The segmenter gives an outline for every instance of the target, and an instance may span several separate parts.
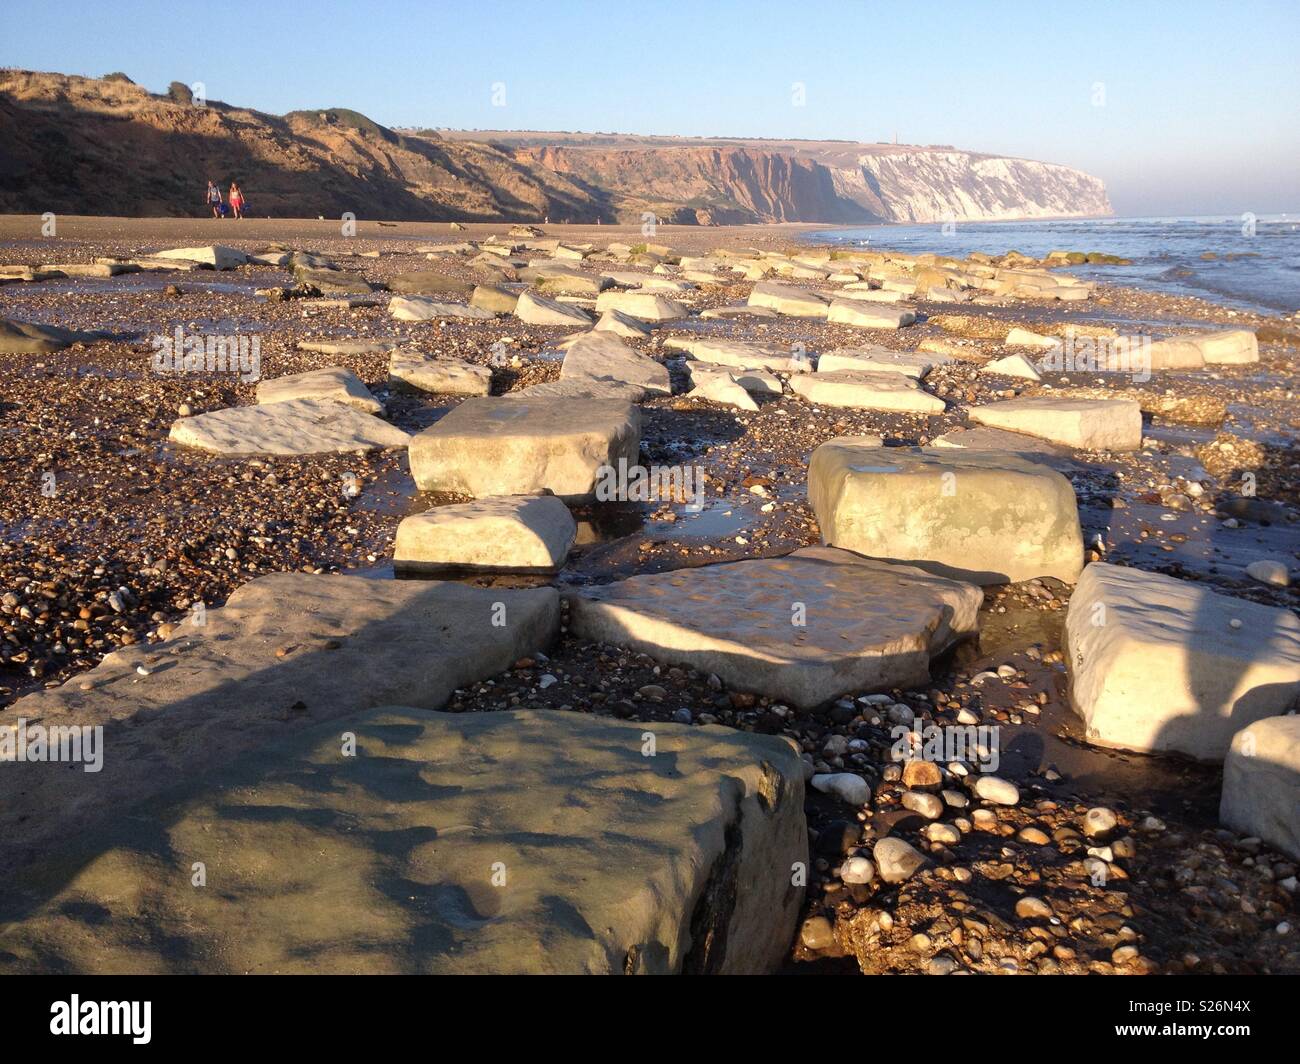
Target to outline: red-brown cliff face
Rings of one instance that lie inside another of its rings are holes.
[[[603,191],[620,220],[632,220],[644,210],[672,220],[684,208],[707,211],[718,223],[803,221],[847,224],[1095,215],[1111,213],[1102,181],[1064,166],[945,149],[842,145],[829,152],[786,145],[764,148],[753,142],[736,146],[651,145],[632,147],[517,146],[514,155],[529,166],[539,166]]]
[[[619,220],[634,221],[646,210],[665,220],[679,221],[686,212],[707,211],[716,224],[797,221],[851,222],[877,220],[837,196],[832,172],[816,162],[787,153],[750,148],[689,147],[613,149],[609,150],[550,146],[537,149],[520,147],[515,154],[520,161],[574,178],[603,192]]]
[[[1102,182],[1065,166],[936,148],[840,142],[705,140],[579,134],[395,131],[343,108],[275,116],[214,101],[191,101],[183,87],[168,95],[153,94],[119,75],[100,79],[3,70],[0,81],[0,211],[144,215],[202,214],[206,180],[241,183],[252,215],[358,217],[420,220],[637,221],[650,212],[662,221],[684,223],[821,222],[834,224],[1097,215],[1110,213]]]
[[[348,110],[324,110],[276,116],[212,101],[203,106],[151,93],[128,81],[9,71],[0,75],[0,212],[115,214],[134,216],[200,214],[208,178],[225,187],[234,179],[244,188],[251,214],[306,217],[337,216],[349,210],[361,218],[440,219],[536,219],[559,212],[594,221],[601,208],[591,194],[551,171],[527,169],[509,154],[487,145],[398,134]]]

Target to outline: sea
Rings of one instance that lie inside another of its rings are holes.
[[[1111,253],[1132,260],[1129,266],[1069,266],[1069,272],[1083,278],[1176,295],[1197,296],[1236,308],[1271,314],[1300,312],[1300,212],[1288,214],[1187,217],[1118,218],[880,225],[824,230],[806,234],[810,240],[916,253],[932,252],[960,258],[976,250],[996,256],[1013,249],[1038,259],[1055,250]]]

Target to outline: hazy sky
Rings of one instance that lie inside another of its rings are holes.
[[[209,97],[274,113],[329,106],[352,107],[387,125],[876,140],[943,144],[1073,165],[1103,178],[1119,215],[1300,211],[1300,0],[1269,2],[1018,2],[897,4],[705,0],[497,2],[215,0],[207,3],[0,0],[0,65],[98,76],[118,69],[155,92],[174,80],[204,83]]]

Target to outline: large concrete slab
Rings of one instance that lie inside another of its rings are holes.
[[[464,297],[471,293],[473,286],[468,282],[434,271],[411,271],[394,276],[387,281],[387,287],[391,292],[408,295],[452,295]]]
[[[652,335],[653,323],[649,323],[618,310],[607,310],[602,313],[593,330],[599,332],[606,332],[632,339],[645,339]]]
[[[609,311],[620,311],[635,318],[651,321],[662,321],[682,319],[689,315],[689,307],[685,304],[657,293],[639,291],[607,291],[600,293],[596,300],[596,310],[602,313]]]
[[[206,610],[202,625],[186,619],[164,643],[131,646],[109,655],[94,669],[61,686],[20,698],[6,715],[6,724],[103,726],[103,767],[98,773],[58,763],[14,762],[0,770],[0,876],[55,838],[65,839],[126,811],[132,804],[300,731],[303,727],[394,701],[431,710],[442,707],[455,689],[502,672],[519,658],[545,648],[559,629],[558,599],[553,589],[510,590],[473,588],[455,582],[387,580],[285,573],[258,578],[234,591],[223,607]]]
[[[564,503],[552,496],[504,496],[487,498],[468,503],[442,506],[404,518],[398,525],[394,548],[394,566],[397,571],[434,571],[451,568],[489,571],[552,572],[561,567],[576,537],[577,526]]]
[[[1029,434],[1078,449],[1122,451],[1140,450],[1142,438],[1142,416],[1139,404],[1131,400],[1095,400],[1034,397],[1013,399],[974,407],[969,410],[969,419],[978,424]]]
[[[686,368],[692,384],[698,386],[704,384],[711,378],[730,378],[752,395],[771,396],[779,396],[784,392],[780,378],[768,370],[728,367],[696,361],[687,361]]]
[[[298,731],[202,780],[163,795],[95,840],[63,846],[5,891],[0,902],[0,970],[15,972],[272,974],[570,974],[763,973],[777,968],[788,954],[804,893],[792,880],[808,859],[801,761],[789,740],[713,727],[650,725],[566,712],[441,713],[387,706]],[[194,864],[205,867],[206,886],[191,885]],[[355,736],[355,755],[343,756],[343,733]]]
[[[936,365],[947,363],[952,360],[940,355],[893,350],[875,345],[858,347],[838,348],[819,355],[817,367],[819,372],[895,372],[920,380]]]
[[[638,460],[641,424],[638,410],[626,401],[604,398],[468,398],[410,442],[410,467],[419,489],[452,492],[478,497],[549,492],[571,502],[593,497],[599,470],[606,465],[617,468],[620,457],[633,466]]]
[[[1021,327],[1011,327],[1007,333],[1004,341],[1007,346],[1021,346],[1030,347],[1042,350],[1049,350],[1061,346],[1062,342],[1059,337],[1040,334]]]
[[[343,452],[407,446],[411,435],[384,421],[340,402],[311,399],[295,399],[264,405],[228,408],[179,419],[172,424],[169,435],[171,442],[224,455],[288,455]]]
[[[108,338],[106,333],[70,330],[65,328],[13,320],[0,319],[0,353],[45,354],[61,350],[77,343],[89,344]]]
[[[835,300],[853,300],[865,302],[884,303],[899,303],[905,298],[905,293],[897,290],[875,289],[865,287],[859,283],[849,285],[835,293]]]
[[[1149,361],[1149,368],[1154,371],[1167,370],[1196,370],[1204,368],[1205,362],[1203,351],[1195,343],[1183,338],[1172,338],[1152,342],[1145,348],[1145,354]]]
[[[493,311],[477,306],[436,299],[430,296],[416,295],[396,295],[391,298],[388,304],[388,309],[391,317],[399,321],[426,321],[449,318],[457,318],[477,320],[491,320],[496,316]]]
[[[482,284],[475,287],[470,299],[470,306],[496,313],[507,314],[515,313],[520,292],[497,285]]]
[[[689,394],[693,398],[707,400],[753,412],[759,409],[749,390],[741,384],[736,375],[745,372],[740,370],[731,371],[718,367],[711,367],[703,371],[692,371],[691,376],[692,389]]]
[[[978,370],[982,374],[1003,376],[1027,380],[1035,382],[1041,381],[1042,377],[1037,368],[1028,358],[1020,354],[1012,354],[986,363]]]
[[[836,299],[829,305],[826,321],[831,324],[843,324],[863,328],[894,330],[913,324],[916,320],[916,312],[909,308],[902,308],[855,300]]]
[[[342,367],[325,367],[319,369],[259,381],[256,391],[257,402],[263,405],[301,399],[325,400],[343,403],[368,414],[381,415],[384,411],[383,404],[378,401],[352,371]]]
[[[399,341],[363,339],[361,340],[339,340],[299,341],[297,345],[299,350],[336,356],[358,356],[388,352],[399,346]]]
[[[642,292],[669,293],[679,294],[693,291],[696,286],[686,280],[678,280],[664,276],[648,275],[643,278],[639,287]]]
[[[243,265],[249,261],[249,257],[245,252],[227,246],[211,245],[170,249],[154,252],[151,257],[157,259],[174,259],[205,264],[219,270],[231,269]]]
[[[716,307],[708,307],[702,310],[699,315],[701,320],[720,320],[777,319],[781,316],[775,311],[766,307],[750,306],[746,304],[739,305]]]
[[[536,325],[587,326],[592,324],[592,317],[580,308],[541,295],[532,291],[523,291],[517,301],[514,313],[523,322]]]
[[[682,664],[717,675],[733,688],[764,694],[805,709],[849,693],[927,683],[930,659],[958,640],[974,634],[982,593],[975,586],[937,577],[913,567],[868,560],[842,550],[814,546],[780,558],[747,560],[629,578],[613,584],[584,588],[568,593],[570,631],[581,638],[630,647],[664,662]]]
[[[590,332],[568,339],[557,345],[565,352],[560,372],[561,379],[601,383],[633,385],[641,390],[643,397],[671,395],[671,383],[667,368],[659,361],[628,346],[611,332]]]
[[[391,353],[389,365],[389,381],[391,386],[437,394],[475,396],[485,396],[490,393],[492,374],[489,367],[453,358],[433,358],[414,351],[398,350]]]
[[[521,277],[535,284],[538,290],[548,295],[568,294],[589,297],[594,297],[612,285],[613,281],[609,276],[562,267],[557,269],[524,270]]]
[[[829,309],[829,299],[811,290],[775,282],[760,281],[755,284],[747,300],[748,306],[768,308],[782,315],[826,319]]]
[[[1102,563],[1087,565],[1070,601],[1065,629],[1073,709],[1086,723],[1088,740],[1097,744],[1148,752],[1177,752],[1205,761],[1223,760],[1234,734],[1256,721],[1283,713],[1300,702],[1300,620],[1290,611],[1218,594],[1200,585],[1159,574]]]
[[[297,282],[315,287],[323,295],[350,295],[367,296],[377,288],[362,274],[345,270],[329,268],[313,268],[295,264],[293,271]],[[398,300],[404,297],[393,297]]]
[[[645,397],[645,391],[638,385],[602,380],[569,378],[543,382],[505,393],[501,397],[508,400],[566,399],[597,399],[616,400],[628,403],[640,403]]]
[[[771,343],[708,338],[674,337],[664,340],[664,347],[670,350],[684,351],[696,360],[716,365],[745,369],[758,369],[776,372],[791,372],[811,370],[811,363],[797,364],[795,358],[795,349],[790,346]]]
[[[1206,364],[1250,364],[1259,362],[1258,339],[1252,330],[1219,330],[1187,337],[1201,352]]]
[[[1249,725],[1234,736],[1224,762],[1224,775],[1219,819],[1224,825],[1250,836],[1258,837],[1295,859],[1300,861],[1300,714],[1266,718]]]
[[[813,403],[822,406],[931,414],[942,413],[946,408],[945,401],[923,389],[915,379],[900,373],[890,372],[819,371],[813,374],[791,375],[790,382],[792,391]]]
[[[876,438],[842,437],[817,447],[809,463],[808,494],[826,543],[872,557],[904,561],[946,575],[988,585],[1047,576],[1074,582],[1083,565],[1083,544],[1075,496],[1069,480],[1047,466],[1002,453],[948,449],[878,448]]]
[[[1024,459],[1041,462],[1063,470],[1083,468],[1074,461],[1071,450],[1029,435],[981,426],[960,428],[933,439],[929,447],[936,449],[949,448],[975,451],[1008,453]]]

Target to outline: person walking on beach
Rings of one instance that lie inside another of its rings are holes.
[[[222,217],[222,196],[219,187],[209,179],[206,197],[206,201],[212,210],[214,219]]]
[[[228,202],[233,215],[237,219],[242,218],[242,212],[244,204],[244,200],[242,192],[237,183],[232,181],[229,191]]]

